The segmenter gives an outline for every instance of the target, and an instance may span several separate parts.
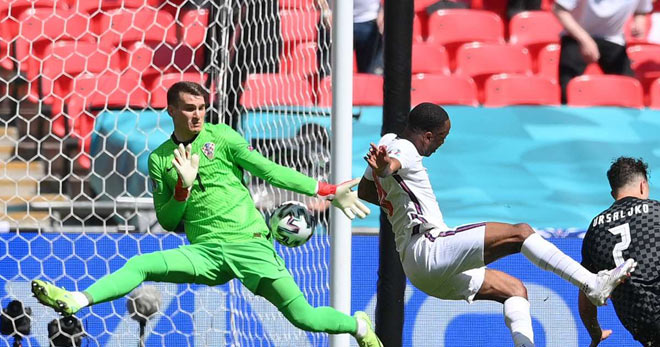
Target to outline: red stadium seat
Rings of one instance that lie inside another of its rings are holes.
[[[422,20],[419,15],[415,14],[413,20],[413,43],[425,42],[424,41]]]
[[[56,41],[67,40],[93,41],[88,32],[88,18],[70,11],[66,10],[38,8],[24,11],[19,18],[20,25],[15,42],[15,54],[21,71],[28,71],[28,79],[35,78],[39,63],[38,60],[43,56],[43,52],[46,46]]]
[[[445,46],[449,54],[451,67],[453,67],[454,58],[457,50],[462,44],[475,41],[481,42],[498,43],[504,43],[504,28],[503,23],[499,16],[491,12],[487,11],[456,9],[450,10],[440,10],[430,15],[428,23],[428,33],[427,42]]]
[[[313,105],[311,88],[308,81],[299,76],[283,74],[250,74],[245,82],[244,87],[240,102],[247,109],[272,106],[309,106]]]
[[[558,70],[561,46],[558,44],[550,44],[541,49],[538,55],[537,60],[537,67],[538,71],[537,74],[554,80],[558,80]]]
[[[383,105],[383,77],[378,75],[370,74],[358,73],[353,75],[353,96],[352,101],[354,106],[379,106]],[[332,81],[331,76],[326,76],[321,82],[319,89],[319,97],[318,106],[323,107],[332,107]]]
[[[68,0],[69,7],[73,10],[79,13],[86,13],[92,15],[100,12],[105,11],[123,8],[130,9],[134,9],[144,7],[149,5],[150,1],[144,0]]]
[[[173,17],[169,12],[161,11],[148,7],[134,9],[118,9],[105,12],[93,18],[95,31],[99,36],[99,41],[108,44],[116,46],[121,45],[125,47],[130,45],[135,42],[142,42],[153,46],[166,43],[173,47],[177,43],[176,28],[176,23]]]
[[[41,92],[36,88],[32,90],[31,95],[35,102],[40,100],[47,103],[52,103],[52,114],[56,117],[62,110],[62,99],[71,93],[71,80],[79,74],[88,73],[101,73],[108,70],[119,70],[119,60],[107,53],[107,49],[101,48],[96,43],[84,42],[61,41],[48,45],[45,50],[40,75],[40,82]],[[54,87],[56,83],[58,85],[57,92]]]
[[[144,85],[150,93],[149,105],[154,108],[167,108],[167,91],[174,83],[182,81],[189,81],[198,83],[204,85],[207,78],[205,74],[192,72],[186,73],[174,73],[156,74],[147,76],[143,79]]]
[[[450,74],[448,55],[444,47],[436,45],[424,43],[413,43],[412,48],[412,74],[422,73],[441,74]]]
[[[485,80],[493,74],[506,73],[531,74],[531,59],[529,53],[525,48],[503,44],[485,43],[472,43],[463,45],[457,52],[457,63],[456,74],[464,75],[473,78],[479,90],[479,101],[483,100],[482,93]]]
[[[279,0],[278,3],[280,9],[301,9],[306,10],[315,9],[316,7],[316,1],[314,0]]]
[[[651,83],[660,77],[660,46],[642,45],[637,45],[635,46],[631,46],[627,48],[627,53],[631,61],[631,66],[635,73],[636,78],[640,80],[645,91],[648,91]]]
[[[73,91],[67,102],[68,123],[74,137],[79,140],[83,155],[79,157],[79,163],[86,168],[90,168],[90,160],[88,156],[91,143],[91,134],[94,128],[95,109],[117,108],[121,109],[129,107],[138,108],[143,108],[147,107],[148,94],[141,83],[132,78],[125,78],[116,73],[107,73],[100,75],[81,75],[73,80]]]
[[[559,35],[563,28],[552,12],[538,11],[527,11],[519,13],[513,17],[509,23],[509,33],[510,31],[509,43],[515,45],[520,45],[527,48],[530,52],[534,61],[536,61],[539,51],[549,44],[559,43]]]
[[[573,79],[568,83],[567,90],[567,97],[568,105],[575,106],[610,106],[631,107],[638,108],[643,107],[643,91],[640,82],[634,78],[626,76],[612,75],[583,75]]]
[[[209,9],[199,9],[197,10],[191,10],[184,13],[180,16],[181,28],[181,41],[192,47],[198,47],[204,44],[206,33],[209,21]]]
[[[413,76],[411,82],[411,107],[423,102],[429,102],[444,105],[457,105],[478,106],[477,91],[477,87],[473,80],[469,77],[458,75],[441,75],[419,74]]]
[[[417,13],[425,13],[427,9],[427,7],[439,1],[435,0],[414,0],[414,12]]]
[[[317,26],[319,21],[320,15],[318,11],[298,10],[279,10],[283,42],[293,42],[316,41],[318,36],[318,30]]]
[[[660,79],[658,79],[652,83],[650,89],[649,98],[650,100],[649,107],[653,109],[660,109]]]
[[[293,74],[304,77],[318,73],[318,65],[317,56],[318,46],[316,42],[301,42],[294,45],[291,50],[285,49],[281,57],[281,67],[280,72],[288,74]]]
[[[509,74],[500,74],[489,77],[485,84],[485,99],[484,106],[491,107],[499,107],[513,105],[559,105],[561,102],[559,86],[557,82],[546,77]]]
[[[648,37],[652,24],[651,15],[646,15],[646,26],[644,29],[644,35],[640,37],[632,36],[632,24],[634,20],[634,16],[631,16],[624,26],[624,34],[627,45],[630,46],[641,44],[649,44]]]
[[[555,80],[558,80],[559,67],[560,51],[561,48],[559,44],[550,44],[543,48],[539,53],[537,61],[538,67],[538,75]],[[583,74],[586,75],[602,75],[603,72],[598,63],[590,63],[586,68]]]

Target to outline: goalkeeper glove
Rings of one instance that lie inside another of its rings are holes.
[[[195,154],[191,154],[192,150],[191,144],[184,148],[183,144],[179,144],[179,147],[174,150],[174,158],[172,162],[182,182],[182,187],[187,188],[191,187],[196,179],[199,166],[199,155]]]
[[[354,219],[356,215],[360,218],[365,218],[370,212],[369,208],[360,201],[357,196],[357,192],[350,190],[360,182],[360,178],[356,178],[342,183],[338,185],[331,184],[324,182],[318,182],[318,187],[317,196],[332,202],[332,205],[338,208],[350,219]]]

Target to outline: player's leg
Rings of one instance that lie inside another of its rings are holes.
[[[542,269],[553,272],[583,290],[589,299],[596,305],[603,305],[615,287],[625,279],[634,269],[635,263],[631,258],[612,270],[593,274],[573,259],[565,254],[553,244],[534,231],[529,225],[522,223],[518,224],[494,223],[486,223],[486,228],[484,240],[484,262],[488,264],[504,256],[520,252],[533,263]]]
[[[270,302],[295,326],[303,330],[313,332],[324,332],[332,334],[348,333],[356,337],[359,345],[373,347],[382,346],[374,332],[369,319],[363,312],[358,312],[355,317],[349,316],[330,307],[312,307],[308,302],[291,276],[290,275],[274,279],[262,278],[255,293],[264,297]]]
[[[527,290],[520,280],[512,276],[500,271],[490,269],[486,269],[483,282],[478,292],[474,297],[474,300],[489,300],[499,302],[503,304],[503,312],[506,325],[511,332],[515,347],[529,347],[534,346],[534,337],[530,309],[530,305],[527,296]]]
[[[116,299],[128,293],[145,281],[153,281],[177,283],[193,283],[195,279],[195,271],[194,264],[184,252],[180,249],[175,249],[144,254],[133,257],[127,261],[125,265],[116,271],[100,279],[83,292],[70,292],[46,282],[39,280],[32,281],[32,290],[38,300],[43,304],[49,306],[66,315],[74,314],[83,307]]]

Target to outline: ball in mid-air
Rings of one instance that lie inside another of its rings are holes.
[[[275,238],[279,243],[288,247],[297,247],[302,245],[310,239],[314,231],[314,222],[312,217],[305,205],[297,201],[286,201],[274,210],[270,217],[269,226],[272,233]]]

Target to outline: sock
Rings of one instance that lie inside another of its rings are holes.
[[[527,238],[522,244],[521,253],[533,263],[544,270],[550,271],[558,275],[584,291],[585,289],[593,286],[597,276],[590,272],[573,259],[562,252],[554,245],[543,238],[540,234],[534,233]]]
[[[366,335],[368,331],[368,327],[366,322],[361,319],[357,319],[356,317],[357,327],[357,328],[355,336],[358,338],[364,338]]]
[[[532,323],[530,311],[530,305],[528,300],[522,297],[515,296],[505,300],[503,307],[503,311],[505,319],[505,323],[511,332],[515,347],[534,347],[534,336],[532,327]]]
[[[71,294],[74,300],[79,304],[81,308],[84,307],[88,306],[90,303],[88,298],[87,295],[86,296],[84,292],[75,291],[77,292],[71,292]]]

